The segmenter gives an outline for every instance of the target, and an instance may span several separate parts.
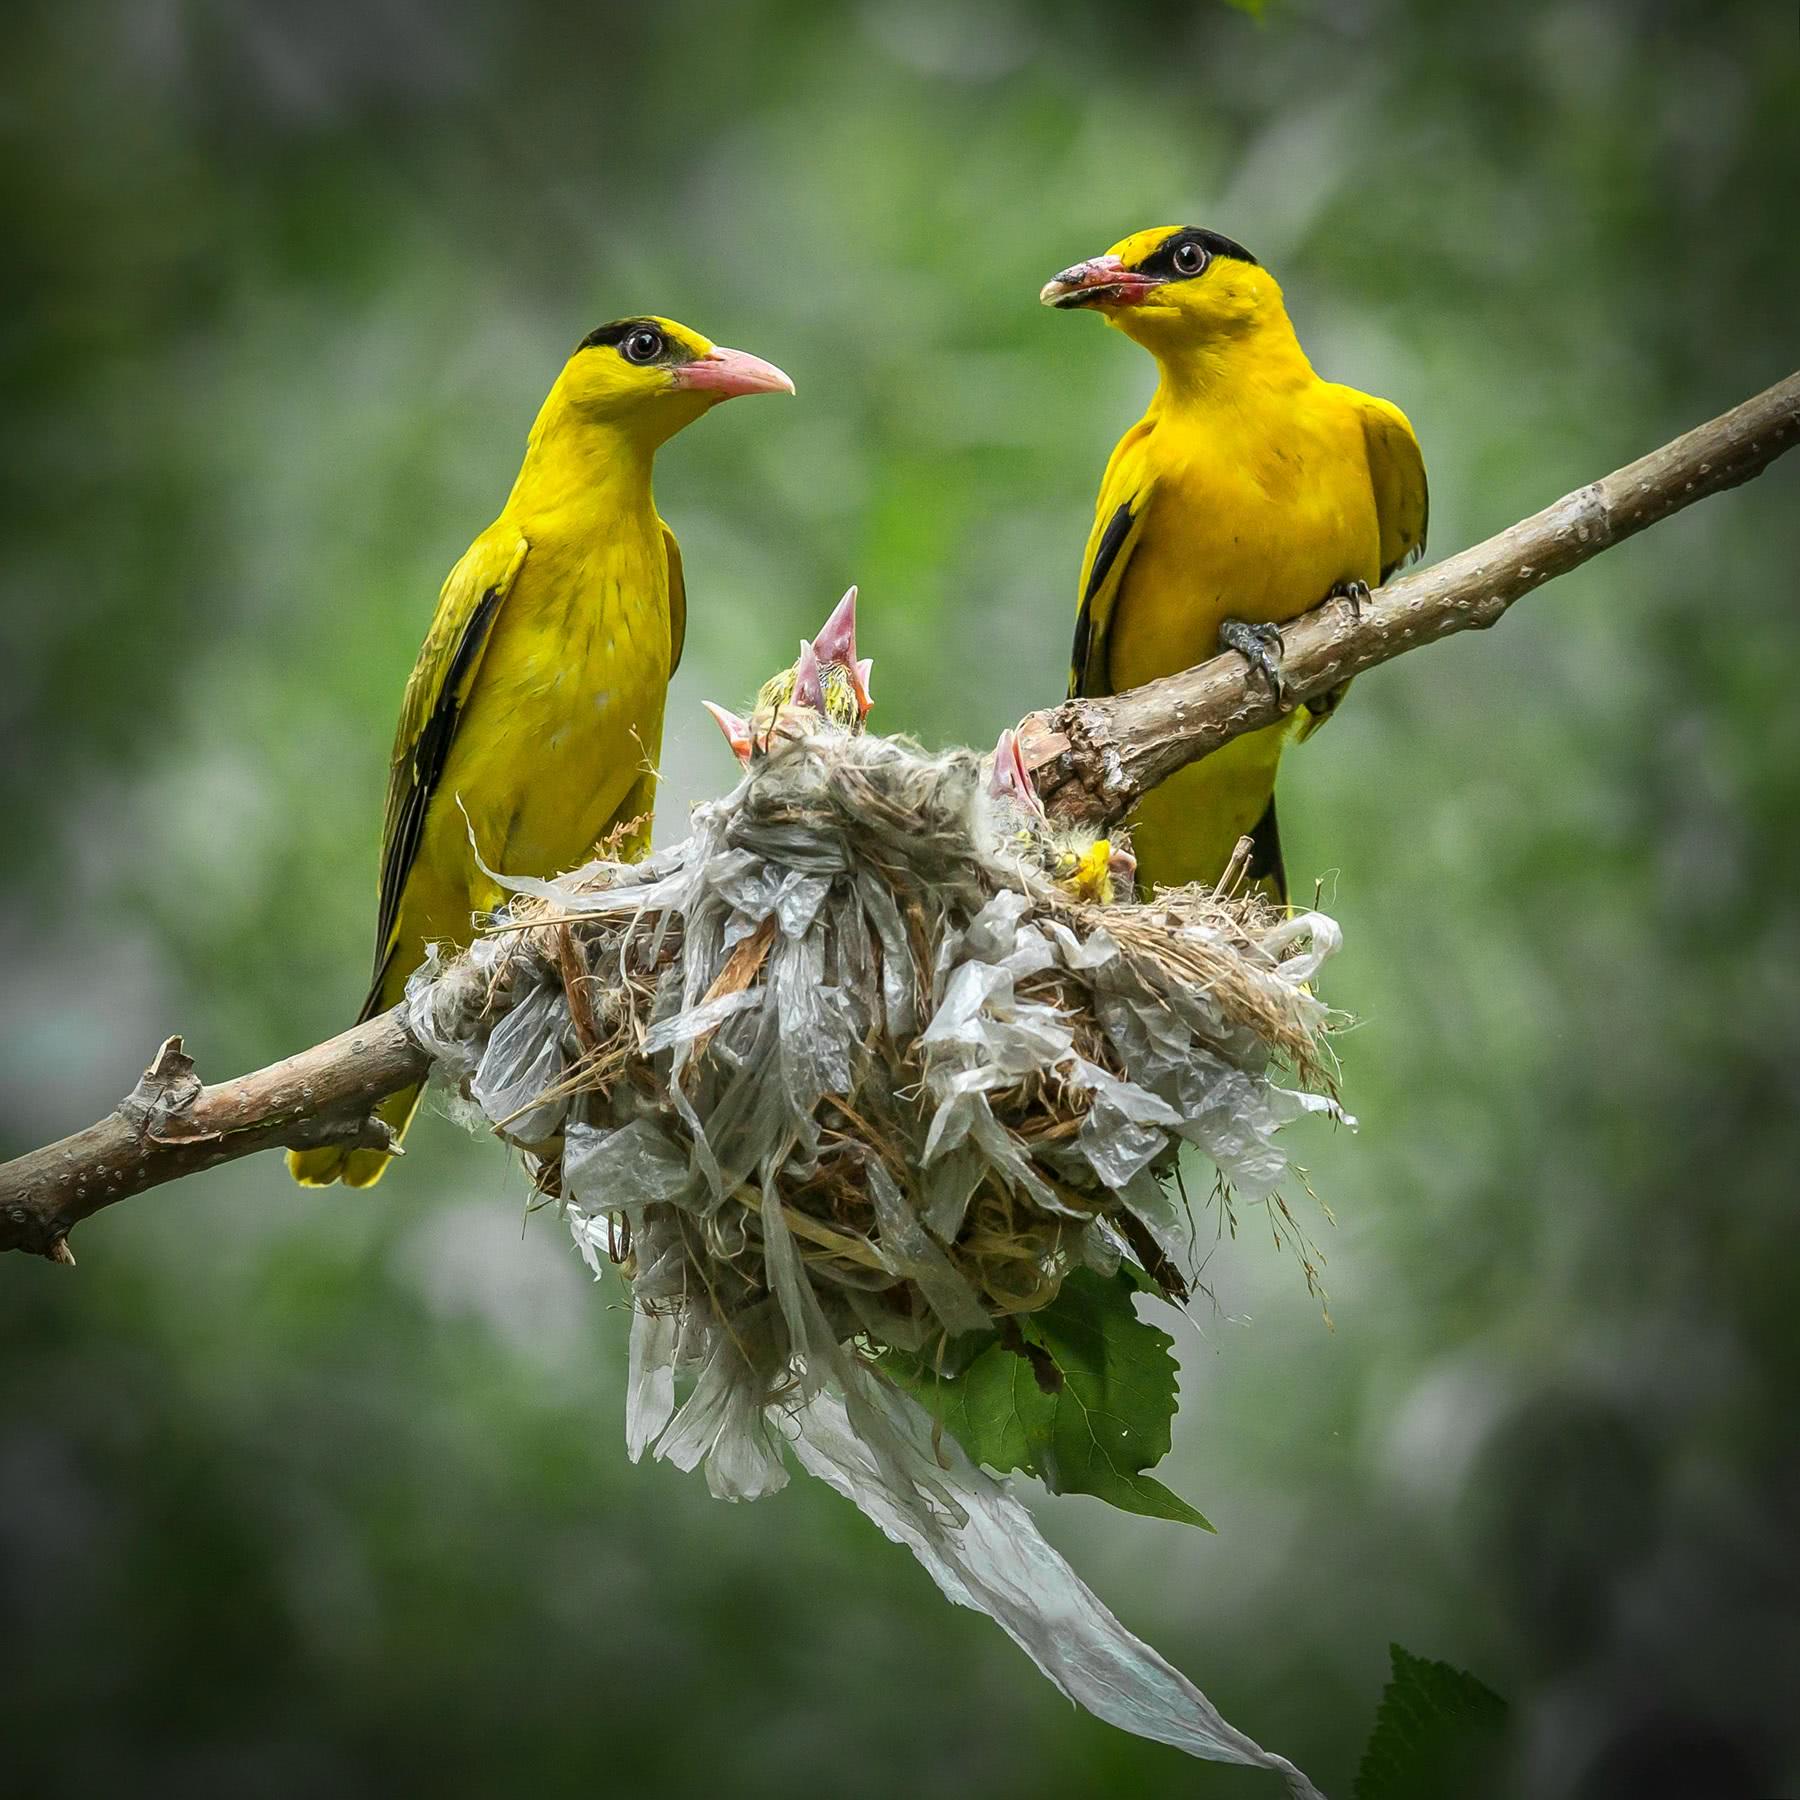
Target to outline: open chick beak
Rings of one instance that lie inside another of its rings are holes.
[[[745,351],[716,346],[706,354],[673,370],[675,388],[709,392],[724,397],[773,392],[794,394],[793,381],[778,367]]]
[[[709,701],[701,702],[720,728],[732,752],[740,762],[747,765],[751,757],[754,740],[751,726],[747,720]]]
[[[814,644],[802,639],[801,651],[795,667],[795,683],[789,706],[810,710],[822,718],[827,715],[822,666]]]
[[[1061,271],[1040,289],[1040,303],[1060,309],[1124,307],[1140,303],[1161,284],[1158,278],[1128,269],[1118,257],[1107,253]]]
[[[1016,732],[1010,727],[1002,730],[994,751],[988,791],[992,797],[1009,801],[1032,816],[1043,817],[1045,810],[1028,767]]]
[[[1137,859],[1126,843],[1115,840],[1107,840],[1109,852],[1108,871],[1118,896],[1128,900],[1135,897],[1136,885]]]
[[[872,668],[872,659],[858,659],[856,653],[856,618],[857,588],[853,585],[846,592],[812,643],[820,664],[840,664],[848,673],[859,709],[859,716],[865,719],[873,703],[868,683]]]

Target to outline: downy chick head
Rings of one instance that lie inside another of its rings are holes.
[[[1136,861],[1124,842],[1079,826],[1054,824],[1049,818],[1024,757],[1018,734],[1010,728],[1003,730],[994,750],[987,792],[1004,845],[1042,870],[1065,895],[1078,902],[1103,906],[1133,897]]]
[[[762,685],[748,719],[709,702],[703,703],[721,730],[734,754],[747,765],[755,755],[768,753],[778,741],[797,739],[825,729],[860,736],[873,703],[869,686],[873,660],[856,656],[856,587],[850,587],[814,639],[802,641],[799,658]]]

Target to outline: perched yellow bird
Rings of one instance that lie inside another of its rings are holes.
[[[861,734],[873,703],[869,685],[873,659],[858,659],[856,637],[857,587],[849,588],[814,639],[803,641],[796,661],[763,683],[747,719],[709,701],[702,703],[721,730],[734,754],[747,765],[757,752],[768,753],[777,738],[815,729],[815,721],[851,735]]]
[[[1333,597],[1358,607],[1373,585],[1424,549],[1428,488],[1418,444],[1406,417],[1389,402],[1319,378],[1299,344],[1275,279],[1243,246],[1205,228],[1160,227],[1128,237],[1100,256],[1060,272],[1040,292],[1048,306],[1093,309],[1155,356],[1160,378],[1149,409],[1118,443],[1107,466],[1082,568],[1070,687],[1073,695],[1105,695],[1180,671],[1227,649],[1239,650],[1280,692],[1280,624]],[[1133,834],[1143,887],[1220,879],[1240,836],[1253,839],[1249,873],[1277,900],[1287,899],[1273,791],[1284,746],[1312,732],[1342,691],[1262,729],[1236,738],[1144,797]]]
[[[503,509],[450,573],[406,692],[392,758],[384,823],[373,981],[361,1019],[394,1006],[431,942],[467,943],[473,916],[505,899],[475,860],[506,873],[551,876],[579,862],[602,836],[623,829],[627,856],[647,847],[667,683],[681,656],[687,606],[679,547],[652,500],[652,462],[659,445],[727,396],[794,390],[780,369],[660,317],[636,317],[598,328],[577,345],[547,397],[528,438],[524,462]],[[306,1185],[374,1183],[389,1161],[384,1151],[330,1146],[289,1153],[289,1170]],[[398,1137],[420,1098],[416,1087],[384,1100],[378,1114]]]

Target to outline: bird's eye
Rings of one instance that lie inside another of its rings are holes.
[[[1195,276],[1204,269],[1208,260],[1206,250],[1199,244],[1189,241],[1178,245],[1173,252],[1173,266],[1177,273],[1184,276]]]
[[[640,365],[649,364],[662,354],[664,349],[664,340],[661,334],[647,327],[631,332],[625,339],[621,347],[623,355],[629,362]]]

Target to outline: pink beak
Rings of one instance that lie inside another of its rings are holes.
[[[872,705],[872,695],[868,685],[873,659],[858,660],[856,654],[856,614],[857,588],[853,585],[846,592],[814,640],[813,647],[821,664],[839,663],[848,671],[858,703],[860,716],[865,718]]]
[[[1040,291],[1040,303],[1061,309],[1123,307],[1140,303],[1162,283],[1159,278],[1128,270],[1116,255],[1107,254],[1067,268],[1048,281]]]
[[[796,666],[795,684],[790,705],[811,709],[823,719],[826,715],[826,709],[821,662],[812,641],[802,640],[801,650]]]
[[[1036,816],[1043,816],[1044,809],[1029,770],[1024,761],[1016,732],[1010,727],[1001,732],[993,754],[993,765],[988,790],[992,797],[1009,800],[1023,810]]]
[[[732,752],[741,763],[748,764],[753,749],[753,735],[749,721],[709,701],[703,701],[703,705],[722,731]]]
[[[747,352],[716,346],[704,356],[675,368],[672,374],[676,388],[712,392],[722,397],[773,392],[794,394],[794,383],[781,369]]]
[[[849,664],[855,660],[855,634],[857,589],[853,584],[844,595],[812,642],[821,661]]]

